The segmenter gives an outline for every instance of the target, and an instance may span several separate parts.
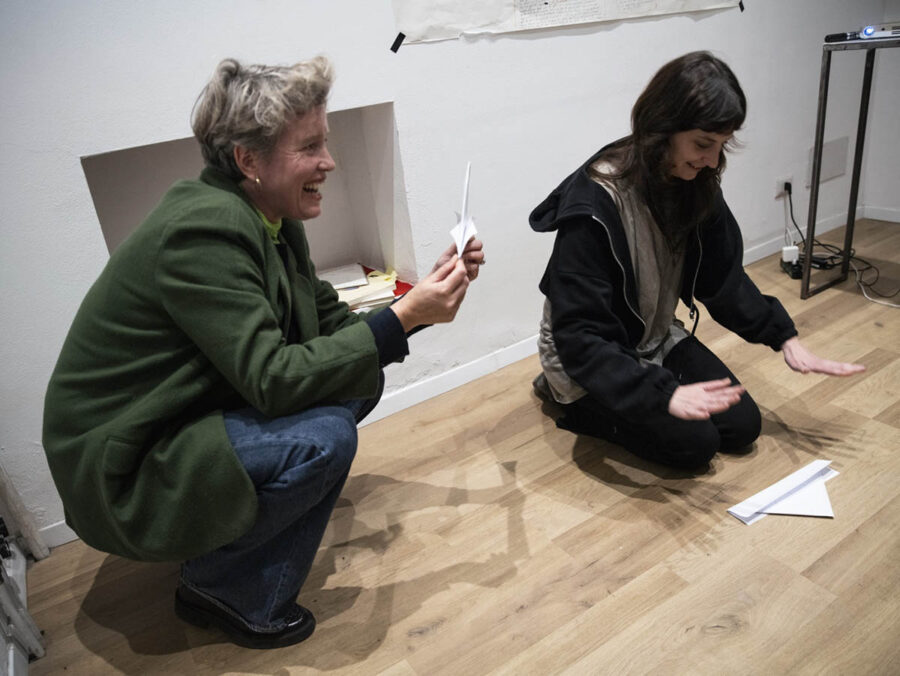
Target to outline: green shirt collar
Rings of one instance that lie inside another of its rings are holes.
[[[254,207],[261,219],[271,239],[276,243],[278,242],[278,236],[283,224],[283,219],[280,219],[276,222],[269,221],[265,215],[259,209]]]
[[[240,187],[238,181],[230,177],[218,169],[207,165],[202,171],[200,175],[200,180],[208,185],[231,192],[237,195],[256,211],[273,241],[278,242],[278,235],[282,226],[283,219],[275,223],[271,223],[265,216],[252,202],[246,194]]]

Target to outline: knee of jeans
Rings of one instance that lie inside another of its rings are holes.
[[[328,457],[329,461],[341,469],[349,469],[356,454],[358,439],[356,420],[351,412],[343,407],[334,407],[334,411],[328,422],[329,432],[325,440],[321,442],[322,446],[321,451]]]

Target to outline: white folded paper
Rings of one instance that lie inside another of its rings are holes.
[[[458,255],[461,257],[467,243],[471,239],[478,233],[474,223],[468,212],[468,196],[471,161],[467,165],[463,194],[462,209],[458,217],[458,223],[450,232],[456,244]]]
[[[813,462],[731,508],[726,511],[748,525],[770,514],[779,514],[830,517],[834,515],[824,482],[838,475],[837,471],[829,467],[831,460],[815,460]]]

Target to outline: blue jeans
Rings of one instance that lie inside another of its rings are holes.
[[[250,407],[225,413],[225,427],[231,443],[257,489],[258,513],[254,526],[240,538],[216,550],[182,563],[182,583],[225,604],[257,631],[277,631],[284,626],[284,618],[291,609],[308,574],[336,502],[346,480],[357,449],[357,423],[374,408],[380,397],[384,380],[382,375],[378,393],[373,399],[350,401],[312,408],[297,414],[270,419]]]

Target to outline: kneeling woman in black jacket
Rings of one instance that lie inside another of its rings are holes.
[[[560,427],[617,442],[639,456],[667,465],[689,468],[704,466],[717,451],[741,453],[759,436],[760,410],[729,369],[674,316],[679,297],[688,305],[696,329],[696,299],[703,303],[714,319],[746,340],[782,351],[787,365],[797,371],[849,376],[865,367],[817,358],[800,343],[793,322],[777,299],[762,294],[742,269],[742,235],[719,189],[727,145],[745,120],[746,99],[735,76],[726,64],[706,52],[693,52],[669,62],[654,76],[632,110],[632,134],[600,150],[550,194],[531,214],[531,227],[538,232],[556,231],[556,242],[540,286],[546,298],[538,343],[543,372],[534,382],[538,392],[564,406]]]

